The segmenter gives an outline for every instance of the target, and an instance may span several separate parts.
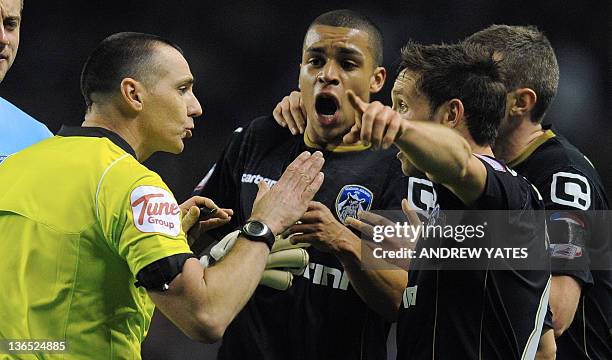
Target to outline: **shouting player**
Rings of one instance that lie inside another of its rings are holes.
[[[361,271],[360,239],[343,224],[360,211],[372,209],[399,209],[407,184],[393,150],[374,152],[365,143],[347,144],[341,139],[354,124],[355,111],[348,101],[346,91],[351,90],[365,100],[382,88],[386,75],[382,62],[382,37],[376,26],[364,16],[348,10],[337,10],[319,16],[309,27],[304,38],[299,80],[307,120],[304,135],[296,136],[277,126],[269,116],[253,120],[248,127],[236,131],[214,169],[197,190],[198,194],[213,197],[221,206],[232,207],[236,211],[231,224],[221,229],[220,234],[230,231],[249,214],[259,182],[274,184],[293,156],[305,150],[322,149],[326,158],[324,169],[326,180],[299,225],[293,228],[293,232],[302,232],[293,239],[314,244],[309,250],[310,261],[303,275],[295,277],[293,285],[284,292],[260,286],[251,300],[227,330],[219,354],[220,359],[384,359],[386,355],[386,340],[390,324],[382,316],[395,319],[397,307],[407,280],[405,273],[389,271]]]

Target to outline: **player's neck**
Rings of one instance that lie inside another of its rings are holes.
[[[319,135],[313,128],[307,125],[304,135],[304,140],[307,146],[315,148],[333,151],[338,149],[342,149],[345,151],[356,151],[363,150],[364,146],[360,142],[349,144],[343,142],[343,136],[339,136],[338,138],[334,138],[328,139],[324,137]]]
[[[498,136],[494,149],[495,156],[508,164],[520,156],[530,144],[541,136],[545,132],[540,123],[534,123],[529,118],[526,118],[519,120],[516,126],[502,130]]]
[[[484,155],[494,157],[494,154],[490,146],[488,145],[483,146],[475,144],[470,144],[471,146],[472,152],[473,154]]]
[[[473,137],[471,135],[468,128],[464,126],[458,127],[460,128],[455,128],[464,139],[466,140],[470,147],[473,154],[485,155],[493,157],[494,155],[491,147],[489,144],[481,145],[475,142]]]
[[[144,148],[142,139],[137,130],[128,125],[131,124],[135,124],[137,121],[130,121],[116,120],[122,117],[118,114],[114,114],[94,108],[92,108],[85,114],[85,119],[81,126],[84,127],[98,127],[106,129],[115,133],[128,143],[135,153],[138,161],[143,162],[151,155]]]

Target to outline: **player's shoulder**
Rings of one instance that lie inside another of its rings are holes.
[[[573,170],[586,176],[596,179],[599,177],[593,163],[576,147],[561,135],[557,134],[554,137],[549,139],[535,150],[530,156],[525,159],[523,163],[518,166],[542,177],[549,177],[553,174],[561,170]]]
[[[558,135],[548,140],[537,149],[528,157],[523,162],[517,166],[517,171],[523,174],[538,187],[547,186],[551,183],[553,187],[558,183],[574,183],[578,186],[584,189],[595,187],[604,197],[603,183],[593,163],[576,147],[561,135]]]
[[[252,138],[259,139],[263,138],[268,141],[275,140],[277,141],[291,138],[293,136],[288,129],[281,126],[277,123],[271,115],[267,115],[253,118],[245,128],[245,136]]]
[[[520,209],[531,208],[538,209],[543,207],[542,197],[538,190],[532,183],[512,169],[500,160],[488,156],[474,154],[483,164],[487,170],[487,178],[484,192],[479,201],[487,206],[491,206],[494,208],[501,205],[508,209]]]
[[[254,156],[257,157],[267,154],[271,151],[278,151],[284,147],[283,144],[288,145],[293,144],[298,135],[292,135],[289,130],[278,125],[272,116],[261,116],[252,120],[243,127],[237,128],[232,136],[231,145],[232,151],[244,154],[250,158]]]
[[[11,154],[47,138],[53,135],[46,126],[11,103],[0,97],[0,127],[3,131],[0,134],[0,153],[6,155]]]

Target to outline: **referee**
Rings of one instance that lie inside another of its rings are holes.
[[[229,323],[250,297],[260,279],[274,237],[301,217],[323,180],[320,170],[324,162],[320,152],[299,154],[272,190],[261,184],[253,209],[235,245],[222,262],[205,270],[191,253],[183,229],[188,230],[199,216],[198,206],[215,207],[210,199],[196,197],[179,206],[168,188],[157,174],[140,164],[157,151],[180,153],[183,149],[183,139],[191,136],[194,127],[193,118],[202,114],[202,108],[192,91],[193,77],[180,49],[173,43],[153,35],[137,33],[118,33],[103,40],[90,56],[82,71],[81,86],[88,108],[82,127],[63,127],[56,137],[45,140],[9,157],[0,164],[0,226],[0,278],[3,285],[0,306],[0,350],[14,358],[110,359],[123,358],[140,359],[140,344],[146,335],[155,305],[184,332],[193,339],[210,342],[218,340]],[[218,209],[219,223],[230,221],[231,210]],[[181,210],[188,212],[181,223]]]

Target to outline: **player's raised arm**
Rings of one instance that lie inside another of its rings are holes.
[[[213,342],[219,340],[229,324],[249,299],[259,282],[266,263],[268,253],[275,235],[280,233],[298,220],[306,210],[308,204],[323,182],[323,174],[319,172],[324,162],[321,152],[316,152],[312,155],[306,152],[300,155],[288,167],[276,185],[270,190],[264,182],[260,182],[258,195],[248,224],[259,225],[260,229],[243,230],[232,249],[218,264],[204,270],[196,259],[187,259],[181,273],[170,283],[168,291],[163,292],[148,290],[149,294],[161,311],[190,337],[205,342]]]
[[[352,104],[358,112],[359,120],[350,132],[345,137],[345,141],[360,141],[372,144],[374,148],[387,148],[393,143],[400,149],[401,155],[421,171],[425,172],[432,181],[443,184],[456,194],[464,203],[469,204],[479,197],[485,186],[487,174],[486,168],[479,159],[472,154],[472,150],[469,143],[453,129],[433,122],[419,121],[409,121],[402,118],[400,114],[388,106],[384,106],[379,102],[366,103],[350,90],[347,94]],[[461,101],[456,98],[447,102],[449,116],[457,118],[463,117],[464,110]]]

